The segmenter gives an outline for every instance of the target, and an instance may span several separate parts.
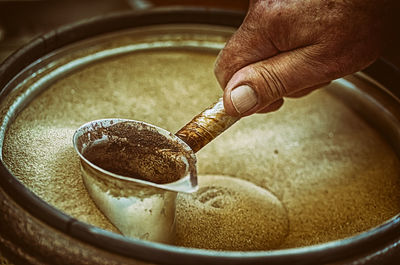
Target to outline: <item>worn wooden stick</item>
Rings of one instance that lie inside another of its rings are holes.
[[[195,153],[203,147],[223,132],[241,118],[239,117],[233,117],[228,115],[225,111],[223,104],[223,100],[221,97],[217,102],[196,116],[188,123],[175,134],[177,136],[189,145]]]

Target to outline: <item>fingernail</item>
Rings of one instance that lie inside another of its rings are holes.
[[[253,89],[247,85],[243,85],[236,88],[231,91],[231,100],[233,104],[233,105],[238,113],[241,114],[247,111],[253,107],[257,104],[257,96]]]

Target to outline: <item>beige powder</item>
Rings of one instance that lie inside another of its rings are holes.
[[[226,202],[238,204],[236,211],[218,212],[228,215],[218,228],[215,227],[215,211],[212,205],[200,203],[188,195],[177,196],[177,244],[203,248],[265,249],[304,246],[347,237],[376,226],[398,213],[400,208],[399,161],[388,145],[365,123],[345,105],[325,91],[321,90],[301,99],[288,100],[279,112],[248,117],[240,121],[198,153],[198,170],[200,175],[213,175],[220,188],[238,193],[235,200]],[[72,147],[72,134],[82,124],[91,120],[114,117],[141,120],[174,132],[220,96],[221,92],[212,72],[215,55],[202,53],[170,50],[136,53],[90,66],[59,81],[35,100],[20,114],[7,133],[4,148],[4,160],[13,173],[30,189],[47,202],[79,220],[113,231],[117,231],[100,212],[88,196],[81,179],[78,158]],[[276,220],[284,220],[280,205],[287,210],[288,231],[274,234],[268,231],[268,224],[274,224],[282,228]],[[253,184],[267,194],[264,203],[251,203],[261,196],[249,193]],[[235,231],[236,225],[249,240],[246,246]],[[204,187],[213,186],[213,176],[200,180]],[[224,175],[254,183],[246,186],[237,181],[229,181]],[[252,223],[247,226],[245,221],[253,212],[258,225]],[[196,220],[201,220],[201,231],[194,232]],[[263,220],[264,209],[272,214]],[[221,241],[224,237],[229,238],[225,247]],[[261,235],[269,237],[263,242]],[[218,230],[218,238],[213,236]],[[211,241],[204,242],[205,237]]]
[[[281,202],[272,194],[268,191],[253,184],[253,183],[236,178],[214,175],[199,175],[199,191],[193,194],[179,194],[177,209],[178,214],[177,225],[177,241],[184,246],[223,250],[254,250],[273,249],[279,247],[289,232],[289,222],[287,212]]]

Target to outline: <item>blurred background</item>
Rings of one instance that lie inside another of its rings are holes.
[[[31,40],[36,36],[62,25],[88,18],[113,12],[132,10],[140,10],[158,7],[181,6],[191,6],[215,8],[223,8],[246,11],[248,4],[248,0],[148,0],[28,0],[18,0],[8,1],[0,0],[0,63],[14,51]]]

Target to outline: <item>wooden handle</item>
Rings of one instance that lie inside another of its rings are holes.
[[[221,97],[216,103],[211,106],[195,117],[175,134],[177,136],[189,145],[194,152],[198,151],[207,144],[223,132],[241,118],[239,117],[233,117],[228,115],[225,111],[223,104],[223,100]]]

